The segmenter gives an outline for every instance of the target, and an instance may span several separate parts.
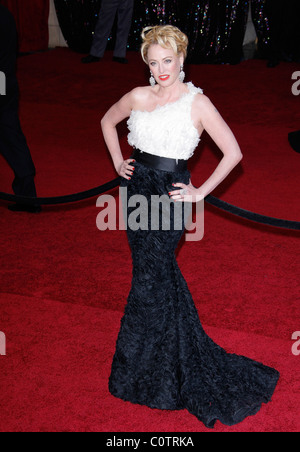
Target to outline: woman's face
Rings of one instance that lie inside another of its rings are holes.
[[[161,86],[166,87],[170,86],[179,81],[179,77],[181,65],[183,65],[184,60],[183,56],[177,56],[174,52],[172,48],[167,49],[162,47],[158,44],[154,44],[149,47],[148,53],[148,62],[150,70],[155,78],[157,83]]]

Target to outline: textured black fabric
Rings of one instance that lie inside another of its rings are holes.
[[[139,52],[141,44],[140,36],[143,28],[157,24],[171,24],[178,27],[187,34],[190,42],[188,62],[193,63],[239,63],[242,58],[242,48],[248,14],[248,2],[223,2],[212,0],[169,0],[162,3],[152,0],[134,1],[134,10],[131,30],[128,41],[128,49]],[[73,50],[86,53],[90,50],[102,0],[82,0],[78,1],[70,0],[54,0],[58,18],[62,32],[69,46]],[[251,0],[255,4],[253,8],[253,18],[260,37],[266,41],[269,36],[269,30],[267,20],[264,14],[264,7],[265,0]],[[115,38],[117,25],[115,24],[109,42],[109,48],[114,48]]]
[[[157,409],[174,410],[186,409],[193,414],[209,428],[213,428],[217,419],[228,426],[241,422],[245,417],[257,413],[263,403],[270,401],[280,374],[275,370],[245,357],[229,354],[210,339],[202,328],[196,308],[186,283],[176,261],[175,251],[184,232],[184,226],[179,232],[173,228],[169,231],[128,230],[128,239],[132,251],[133,269],[132,285],[121,326],[109,381],[109,389],[111,394],[123,400]],[[139,193],[150,200],[152,195],[167,195],[174,182],[188,183],[191,174],[187,171],[180,173],[171,173],[149,168],[137,162],[135,172],[130,181],[122,179],[121,186],[128,189],[128,198]],[[128,218],[134,209],[134,208],[128,208]]]

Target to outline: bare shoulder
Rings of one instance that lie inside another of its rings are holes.
[[[210,98],[203,94],[200,93],[195,96],[194,106],[197,108],[201,108],[202,111],[208,111],[206,112],[213,110],[217,111]]]
[[[143,108],[148,104],[150,96],[149,87],[140,87],[134,89],[126,94],[117,102],[112,106],[105,116],[105,120],[108,117],[112,117],[114,121],[119,122],[128,117],[129,117],[132,111]]]
[[[148,104],[149,100],[151,99],[152,91],[152,87],[148,86],[143,86],[145,87],[138,87],[132,90],[129,94],[130,99],[133,111],[134,110],[139,109],[144,106]]]
[[[130,93],[133,97],[138,98],[144,98],[150,95],[152,89],[151,86],[144,86],[140,87],[137,87],[133,89]]]
[[[220,114],[216,107],[210,99],[210,98],[203,94],[198,93],[195,97],[195,98],[192,111],[193,117],[195,121],[202,121],[207,118],[215,119],[219,119],[220,118]]]

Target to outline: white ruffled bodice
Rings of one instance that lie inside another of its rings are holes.
[[[130,132],[128,136],[128,141],[130,145],[144,152],[163,157],[187,160],[192,157],[200,141],[199,133],[193,123],[191,114],[193,101],[196,95],[203,92],[200,88],[196,88],[191,82],[187,84],[189,91],[183,95],[178,101],[162,106],[158,105],[155,110],[150,112],[146,111],[137,111],[133,110],[127,124]]]

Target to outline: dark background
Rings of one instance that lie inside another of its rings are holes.
[[[134,16],[128,46],[129,50],[138,51],[140,47],[140,35],[144,26],[162,24],[174,24],[180,28],[188,35],[190,42],[188,61],[192,63],[228,63],[235,64],[241,61],[243,54],[243,44],[249,8],[249,1],[233,0],[135,0]],[[255,57],[264,58],[269,58],[275,55],[280,59],[291,61],[299,59],[300,27],[300,0],[251,0],[253,22],[256,29],[258,39]],[[60,25],[64,36],[71,50],[82,53],[88,53],[92,42],[93,34],[101,5],[101,0],[54,0]],[[49,0],[0,0],[7,7],[13,12],[18,26],[21,52],[30,52],[42,50],[46,50],[48,46],[48,28]],[[112,34],[108,49],[113,45],[114,33]]]

